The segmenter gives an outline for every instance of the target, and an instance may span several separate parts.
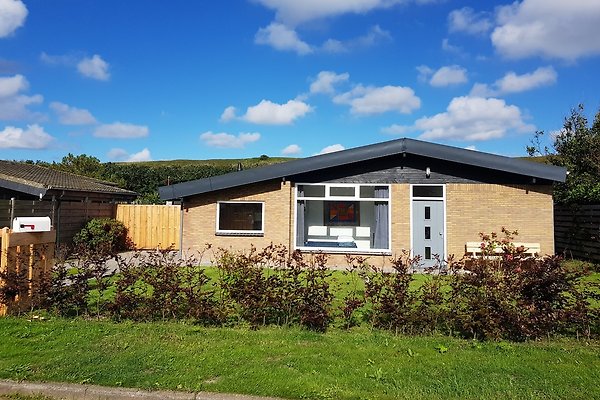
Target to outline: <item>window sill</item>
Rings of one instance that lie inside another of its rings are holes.
[[[215,236],[225,236],[244,237],[262,237],[264,236],[264,232],[217,232],[216,231]]]
[[[317,253],[340,254],[355,254],[376,255],[380,255],[391,256],[392,254],[391,250],[379,249],[364,249],[349,247],[296,247],[296,249],[304,253]]]

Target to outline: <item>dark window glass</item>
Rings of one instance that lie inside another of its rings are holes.
[[[304,192],[303,196],[306,197],[325,197],[325,186],[323,185],[303,185],[299,186],[299,188],[300,193]]]
[[[425,219],[427,220],[431,219],[431,208],[428,206],[426,206],[424,212],[425,210]]]
[[[443,186],[413,186],[413,197],[437,197],[435,198],[443,197]]]
[[[351,197],[355,196],[355,187],[340,187],[332,186],[334,187],[330,187],[330,196],[340,196]]]
[[[219,231],[262,231],[262,222],[263,218],[262,211],[262,203],[219,203]]]
[[[428,226],[426,226],[425,229],[425,239],[431,239],[431,228]]]
[[[425,259],[427,260],[431,260],[431,247],[425,247]]]

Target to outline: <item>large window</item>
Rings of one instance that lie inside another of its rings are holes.
[[[264,203],[260,202],[217,202],[217,233],[222,234],[241,235],[245,234],[249,235],[264,234]]]
[[[296,195],[296,248],[308,250],[340,251],[347,252],[389,252],[390,246],[390,185],[334,184],[298,184]]]

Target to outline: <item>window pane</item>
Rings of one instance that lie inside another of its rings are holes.
[[[325,186],[323,185],[300,185],[298,189],[300,193],[304,192],[304,197],[325,197]]]
[[[262,231],[262,203],[219,203],[219,230],[226,231]]]
[[[428,220],[431,218],[431,208],[428,206],[426,206],[424,212],[425,210],[425,219]]]
[[[425,229],[425,239],[431,239],[431,228],[428,226],[426,226]]]
[[[332,186],[334,187],[330,187],[330,196],[339,196],[354,197],[355,195],[355,188],[353,187],[340,187]]]
[[[427,260],[431,260],[431,247],[425,247],[425,259]]]
[[[361,186],[360,189],[360,198],[374,198],[375,196],[375,187],[373,186]]]
[[[413,197],[443,197],[443,187],[441,186],[413,186]]]

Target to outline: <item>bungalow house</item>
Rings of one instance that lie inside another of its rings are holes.
[[[345,253],[373,256],[384,264],[390,255],[399,255],[404,249],[421,256],[424,266],[433,265],[436,255],[445,258],[452,254],[462,257],[467,242],[479,240],[479,232],[499,231],[502,226],[519,232],[518,241],[538,243],[542,253],[552,254],[554,250],[552,183],[565,181],[567,171],[563,168],[406,138],[395,140],[233,173],[161,187],[159,191],[162,200],[180,200],[182,204],[182,249],[199,250],[207,243],[236,250],[248,249],[252,244],[260,248],[276,242],[306,252],[321,251],[331,254],[330,263],[343,266]]]

